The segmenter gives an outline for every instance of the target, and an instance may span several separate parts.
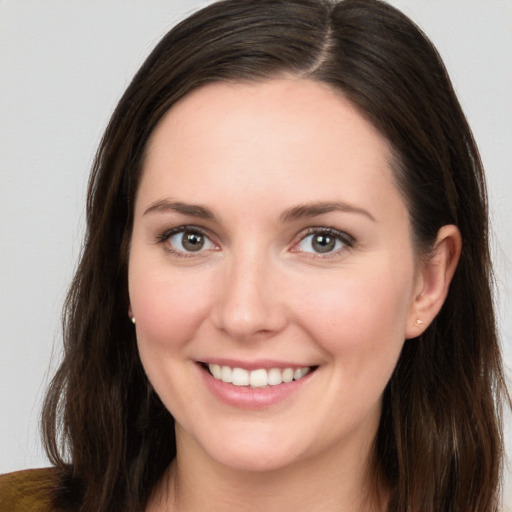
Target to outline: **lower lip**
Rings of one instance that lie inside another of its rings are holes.
[[[238,386],[215,379],[206,369],[200,367],[201,372],[205,381],[206,385],[212,394],[222,402],[226,404],[237,408],[252,409],[263,409],[280,403],[291,397],[294,394],[309,380],[313,372],[309,373],[301,379],[273,386],[268,386],[260,388],[253,388],[245,386]]]

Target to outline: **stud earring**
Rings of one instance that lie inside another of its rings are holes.
[[[134,325],[136,322],[135,317],[131,317],[131,321]]]
[[[423,325],[423,321],[419,319],[417,319],[415,323],[417,327],[418,326],[419,327]]]

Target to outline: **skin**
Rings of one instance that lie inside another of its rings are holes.
[[[359,510],[369,492],[368,462],[381,412],[381,395],[393,371],[405,339],[419,336],[441,307],[460,252],[460,238],[455,227],[446,225],[439,233],[437,250],[431,261],[420,263],[413,246],[408,211],[393,178],[388,143],[342,95],[319,83],[301,79],[280,79],[257,83],[213,84],[200,88],[176,104],[160,122],[151,138],[136,201],[129,264],[130,314],[135,316],[140,357],[152,385],[176,420],[178,455],[150,505],[149,510],[284,510]],[[272,406],[251,410],[222,403],[205,384],[204,370],[198,363],[220,357],[246,362],[277,360],[317,368],[296,392]],[[312,243],[311,229],[330,228],[341,234],[332,250],[320,254]],[[201,251],[186,251],[180,231],[168,237],[169,230],[190,226],[205,233]],[[297,206],[339,203],[343,208],[297,216]],[[166,205],[176,202],[202,206],[203,210],[178,211]],[[214,218],[199,215],[206,208]]]

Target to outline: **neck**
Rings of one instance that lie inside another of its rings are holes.
[[[178,441],[178,455],[168,470],[147,512],[195,512],[206,510],[213,512],[252,511],[281,512],[288,509],[298,512],[374,512],[385,510],[385,488],[378,489],[370,475],[371,446],[359,447],[359,454],[346,453],[344,457],[337,451],[330,451],[314,459],[304,459],[284,468],[268,471],[249,471],[231,468],[209,459],[189,437],[185,443]],[[180,455],[186,453],[186,457]]]

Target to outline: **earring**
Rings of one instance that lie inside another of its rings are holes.
[[[130,309],[129,313],[129,317],[132,323],[135,324],[136,322],[135,318],[132,314]]]
[[[136,322],[135,317],[131,317],[131,321],[134,325]]]
[[[415,323],[417,327],[418,326],[419,327],[423,325],[423,321],[419,319],[417,319]]]

